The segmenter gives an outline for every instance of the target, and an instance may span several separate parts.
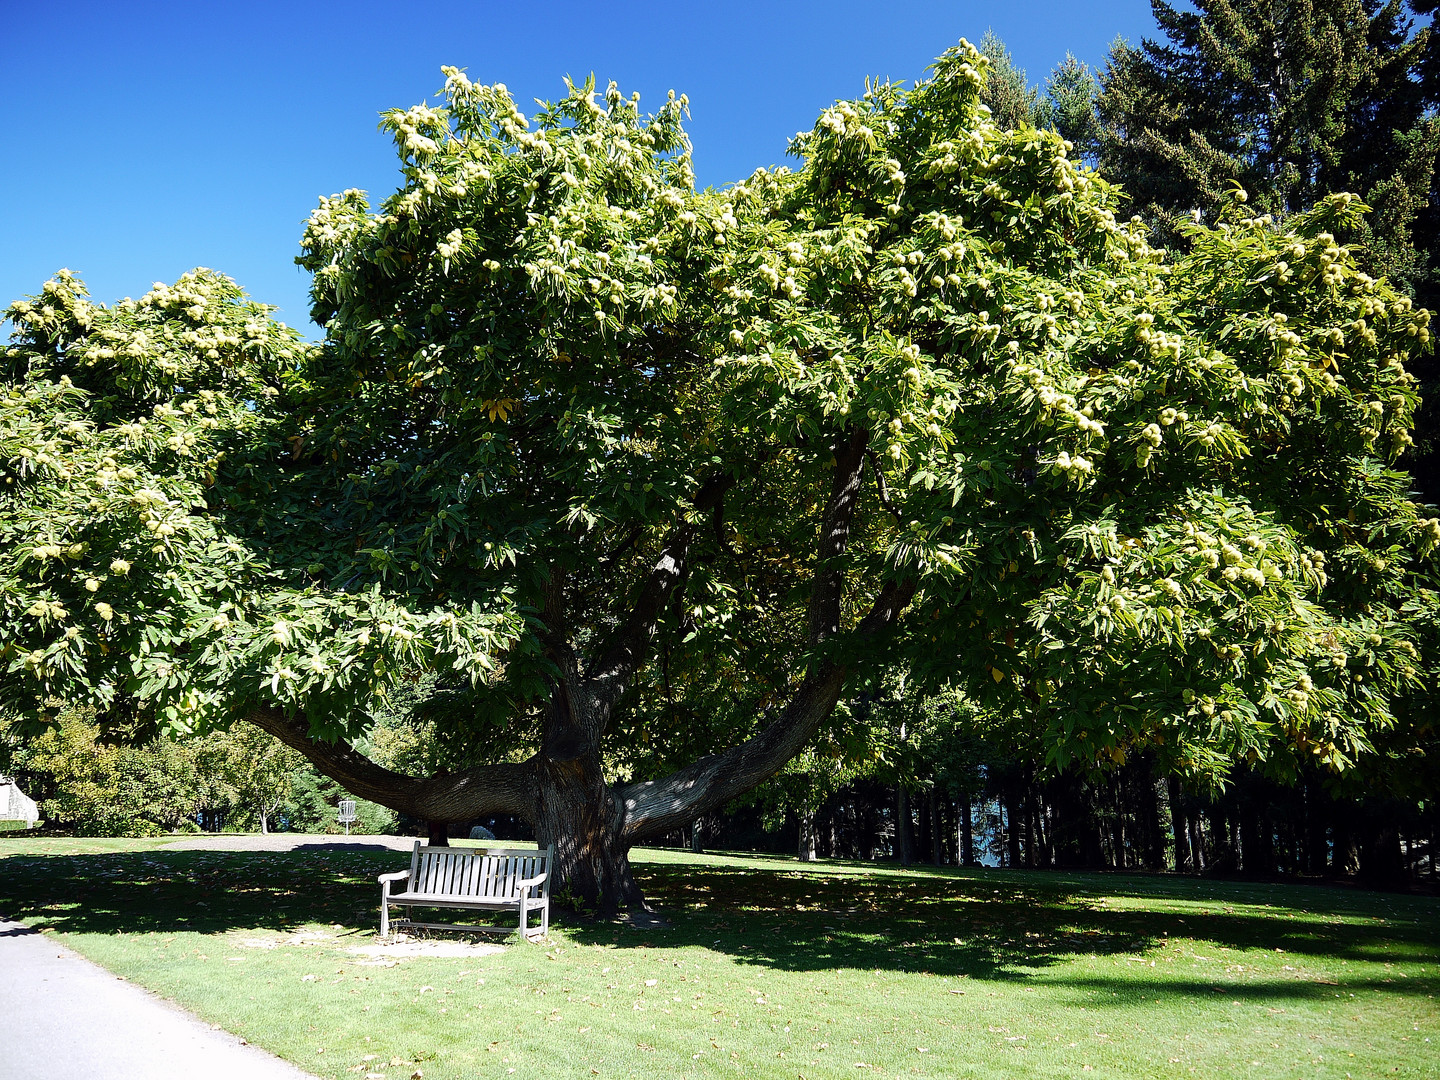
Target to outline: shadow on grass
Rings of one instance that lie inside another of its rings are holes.
[[[1328,996],[1381,988],[1372,968],[1334,985],[1298,969],[1294,977],[1213,983],[1150,969],[1144,978],[1067,978],[1058,967],[1074,957],[1134,957],[1173,938],[1234,950],[1281,950],[1303,969],[1310,960],[1434,964],[1440,961],[1440,903],[1311,886],[1257,886],[1179,879],[1118,878],[1111,875],[938,870],[876,873],[872,866],[797,869],[794,862],[755,860],[747,866],[667,862],[639,862],[634,869],[644,890],[673,923],[662,931],[586,921],[558,912],[556,921],[578,942],[629,948],[702,948],[728,953],[741,962],[793,971],[862,969],[1021,981],[1038,977],[1098,998],[1230,995],[1239,1001]],[[0,860],[0,914],[66,933],[222,932],[258,928],[287,931],[318,922],[367,932],[378,924],[378,874],[404,866],[406,854],[336,842],[308,845],[290,852],[151,851],[115,854],[15,856]],[[1386,992],[1422,996],[1440,989],[1432,978],[1398,978],[1383,987]],[[1126,897],[1122,907],[1104,897]]]
[[[378,874],[404,866],[405,855],[352,845],[316,844],[286,852],[155,851],[88,855],[16,855],[0,861],[0,914],[66,933],[135,933],[183,931],[210,933],[259,928],[291,930],[317,922],[353,927],[374,926],[378,921]]]
[[[1364,993],[1380,992],[1415,997],[1430,996],[1436,985],[1430,980],[1406,980],[1403,984],[1387,979],[1360,978],[1321,983],[1294,979],[1259,979],[1216,985],[1213,981],[1157,976],[1142,980],[1118,980],[1099,978],[1069,978],[1047,981],[1048,985],[1077,992],[1081,1003],[1089,1007],[1129,1007],[1167,1000],[1173,1002],[1202,999],[1251,1005],[1343,998],[1348,1001]]]

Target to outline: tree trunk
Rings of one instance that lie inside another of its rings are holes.
[[[1033,852],[1030,864],[1049,869],[1053,862],[1049,824],[1044,796],[1044,785],[1035,779],[1032,771],[1031,778],[1027,787],[1027,801],[1029,808],[1029,828]]]
[[[690,849],[692,853],[699,854],[704,852],[704,823],[702,818],[697,818],[693,823],[691,827],[690,842]]]
[[[1188,873],[1192,871],[1193,863],[1191,856],[1186,816],[1180,782],[1176,776],[1169,776],[1167,780],[1167,789],[1175,854],[1175,869],[1177,873]]]
[[[621,839],[620,816],[614,795],[603,779],[597,753],[568,761],[545,761],[540,765],[536,820],[536,841],[541,848],[555,845],[555,876],[571,902],[609,918],[624,910],[647,910],[642,892],[634,880],[628,859],[629,844]]]
[[[427,845],[433,847],[449,847],[448,832],[448,823],[444,821],[428,820],[427,825]]]
[[[1362,838],[1358,876],[1368,884],[1390,888],[1398,886],[1406,880],[1407,872],[1403,857],[1399,830],[1393,820],[1393,808],[1386,806],[1379,809],[1367,806],[1361,818]]]
[[[1113,861],[1115,870],[1123,870],[1127,868],[1126,815],[1126,804],[1124,796],[1124,787],[1120,776],[1114,776],[1111,780],[1113,817],[1110,832],[1114,857]]]
[[[1326,821],[1328,807],[1322,791],[1317,783],[1306,783],[1305,788],[1305,871],[1312,875],[1324,875],[1327,869],[1328,855],[1328,843]]]
[[[902,866],[911,865],[911,814],[909,792],[902,784],[898,789],[895,846],[895,851]]]
[[[928,794],[928,802],[932,856],[932,863],[937,866],[942,865],[944,860],[942,826],[940,804],[936,790],[932,785]]]
[[[799,812],[799,832],[797,858],[803,862],[815,862],[817,858],[816,845],[816,815],[813,809],[806,807]]]
[[[960,856],[961,865],[969,867],[975,865],[973,834],[973,809],[969,796],[965,795],[959,802],[960,834],[959,838]]]
[[[1165,870],[1164,846],[1164,831],[1161,819],[1158,783],[1148,763],[1143,769],[1137,769],[1135,779],[1139,788],[1137,814],[1140,819],[1143,835],[1142,839],[1145,869],[1152,870]]]
[[[260,824],[260,831],[262,835],[267,835],[269,831],[266,813],[263,808],[258,811],[258,815]]]
[[[1004,793],[1005,797],[1006,841],[1010,868],[1020,868],[1023,858],[1021,844],[1023,825],[1023,816],[1019,811],[1018,781],[1011,781],[1005,785]]]

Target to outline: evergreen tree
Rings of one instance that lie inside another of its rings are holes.
[[[1056,67],[1047,81],[1046,94],[1050,125],[1075,147],[1076,156],[1093,165],[1098,156],[1100,133],[1096,102],[1099,92],[1099,83],[1091,69],[1068,52],[1065,60]]]
[[[1375,212],[1354,239],[1364,241],[1370,265],[1411,291],[1424,279],[1433,236],[1417,236],[1416,225],[1431,195],[1440,135],[1434,116],[1434,67],[1428,26],[1419,30],[1400,0],[1380,6],[1372,0],[1197,0],[1196,11],[1181,11],[1163,0],[1151,0],[1156,20],[1168,42],[1146,41],[1138,48],[1117,42],[1102,77],[1099,99],[1101,168],[1107,177],[1125,185],[1142,213],[1173,238],[1175,225],[1195,211],[1211,217],[1235,180],[1247,189],[1261,209],[1280,216],[1302,212],[1325,194],[1348,190],[1360,194]]]
[[[987,31],[978,49],[989,61],[989,79],[981,93],[981,100],[991,111],[991,118],[1000,130],[1018,130],[1023,126],[1042,128],[1051,126],[1051,112],[1048,99],[1042,97],[1038,89],[1030,85],[1025,70],[1016,66],[1013,58],[1001,39],[991,31]]]

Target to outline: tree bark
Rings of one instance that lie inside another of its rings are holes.
[[[816,814],[812,808],[806,807],[799,812],[799,831],[797,857],[800,862],[815,862],[817,858],[816,845]]]
[[[1021,816],[1018,812],[1018,805],[1017,781],[1013,778],[1006,781],[1004,792],[1005,834],[1010,868],[1019,868],[1022,864],[1021,834],[1022,830]]]
[[[932,858],[932,863],[937,866],[942,865],[944,861],[942,822],[940,803],[936,789],[932,786],[928,793],[928,804]]]
[[[535,826],[538,845],[555,845],[555,874],[561,899],[609,918],[623,910],[647,910],[642,892],[634,880],[628,859],[629,846],[621,838],[619,807],[601,772],[597,754],[570,761],[546,761],[540,766]]]
[[[908,790],[902,785],[897,788],[897,807],[895,841],[895,853],[901,866],[908,866],[911,861],[911,810]]]
[[[1167,788],[1175,853],[1174,865],[1177,873],[1190,873],[1193,866],[1191,855],[1186,816],[1180,782],[1176,776],[1169,776],[1167,780]]]
[[[968,795],[961,799],[959,805],[960,815],[960,861],[963,866],[974,866],[975,862],[973,838],[973,822],[972,818],[973,808]]]

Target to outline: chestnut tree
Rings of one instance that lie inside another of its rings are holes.
[[[301,241],[324,341],[307,345],[219,274],[198,270],[135,301],[96,306],[67,272],[9,310],[15,331],[0,368],[0,688],[4,706],[42,727],[67,702],[140,717],[179,732],[248,721],[276,735],[356,794],[438,824],[509,812],[531,822],[573,895],[610,911],[643,903],[626,861],[630,846],[684,826],[778,773],[865,680],[902,665],[915,686],[950,684],[1024,719],[1057,763],[1109,766],[1144,748],[1175,770],[1220,777],[1235,760],[1352,765],[1425,670],[1414,626],[1430,616],[1437,525],[1397,471],[1417,399],[1405,363],[1429,344],[1428,318],[1334,241],[1366,208],[1342,195],[1284,222],[1247,212],[1243,193],[1176,258],[1152,247],[1118,189],[1073,160],[1055,132],[999,129],[979,100],[988,61],[964,41],[912,87],[884,82],[830,108],[792,144],[798,168],[763,170],[723,190],[695,191],[681,96],[645,115],[636,98],[586,83],[527,118],[506,91],[447,68],[442,104],[389,112],[402,185],[376,208],[357,190],[320,200]],[[436,723],[470,764],[421,776],[386,770],[355,748],[377,709],[404,683],[448,695]]]

